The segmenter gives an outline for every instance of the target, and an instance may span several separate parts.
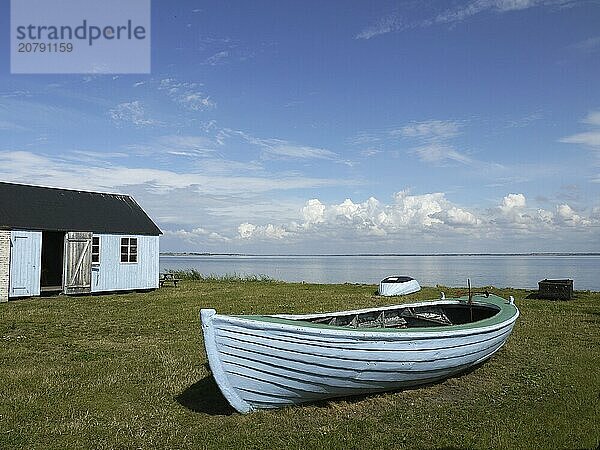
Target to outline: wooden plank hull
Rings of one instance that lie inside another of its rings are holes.
[[[335,397],[357,395],[393,390],[434,382],[453,376],[485,361],[501,348],[510,334],[518,315],[518,309],[515,315],[492,325],[454,330],[450,327],[441,327],[439,331],[425,329],[376,331],[346,330],[339,327],[307,327],[302,324],[256,321],[251,318],[219,315],[213,310],[201,310],[201,317],[207,354],[214,377],[225,397],[236,410],[243,413],[262,408],[276,408]]]

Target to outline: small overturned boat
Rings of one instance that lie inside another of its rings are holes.
[[[386,296],[392,296],[405,295],[419,291],[421,288],[417,280],[407,276],[388,276],[379,283],[379,295]]]
[[[220,315],[213,309],[201,309],[201,318],[208,361],[215,380],[227,401],[240,413],[247,413],[257,409],[276,408],[337,397],[359,395],[400,389],[439,381],[468,370],[487,360],[504,345],[512,330],[519,313],[512,297],[508,300],[488,293],[460,298],[444,298],[440,300],[332,313],[296,315]]]

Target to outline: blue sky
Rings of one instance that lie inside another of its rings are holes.
[[[8,31],[1,40],[0,101],[0,180],[99,191],[132,194],[164,232],[162,251],[193,251],[275,253],[600,251],[600,1],[528,0],[274,2],[156,2],[152,3],[152,73],[148,75],[11,75]],[[9,4],[1,3],[0,28],[8,30]]]

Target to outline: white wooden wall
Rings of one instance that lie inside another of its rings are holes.
[[[13,230],[11,233],[10,268],[9,297],[23,297],[40,295],[41,260],[42,242],[42,233],[38,231],[17,231]]]
[[[91,292],[158,288],[159,268],[159,236],[118,235],[106,234],[94,234],[100,237],[100,265],[92,265],[92,283]],[[121,263],[120,258],[120,246],[122,237],[138,237],[138,263]]]
[[[8,302],[10,265],[9,263],[10,259],[10,240],[11,234],[10,230],[0,230],[0,302]]]

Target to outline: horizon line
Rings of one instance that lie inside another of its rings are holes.
[[[309,256],[352,257],[352,256],[361,257],[394,256],[600,256],[600,252],[519,252],[497,253],[480,253],[476,252],[458,253],[447,252],[441,253],[350,253],[328,254],[300,254],[296,253],[284,254],[268,254],[246,253],[210,252],[159,252],[163,256],[242,256],[265,257],[286,257]]]

